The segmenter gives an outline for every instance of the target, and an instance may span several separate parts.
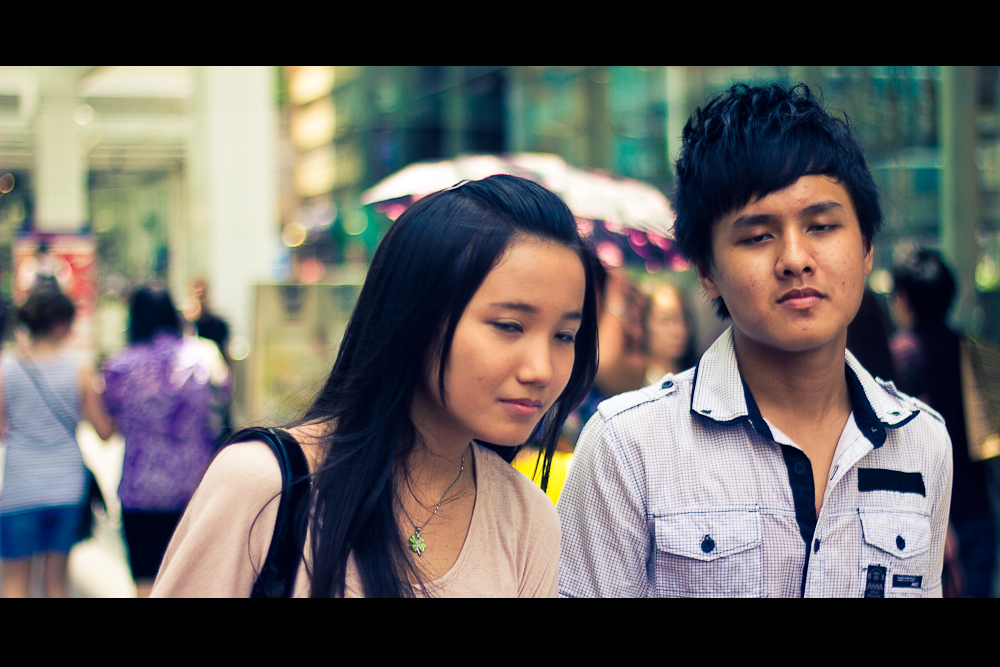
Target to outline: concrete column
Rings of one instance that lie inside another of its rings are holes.
[[[512,66],[507,69],[505,93],[505,151],[509,153],[519,153],[528,151],[528,130],[526,113],[527,95],[527,87],[523,66]]]
[[[80,105],[79,88],[79,68],[66,66],[43,66],[38,68],[39,88],[39,103],[35,126],[35,146],[33,175],[35,198],[35,227],[40,232],[52,233],[57,232],[69,233],[78,232],[82,227],[86,217],[87,203],[87,166],[81,145],[80,126],[74,119],[75,110]]]
[[[979,218],[978,172],[975,157],[977,134],[977,105],[975,97],[975,67],[946,66],[941,68],[941,93],[938,99],[941,164],[939,191],[939,237],[943,255],[954,273],[958,289],[950,320],[958,327],[969,330],[973,329],[976,294],[974,273],[979,254],[975,233]]]
[[[253,323],[252,294],[255,283],[271,281],[274,254],[279,240],[278,120],[275,96],[275,68],[270,66],[248,67],[211,66],[195,68],[196,86],[189,165],[188,195],[190,204],[189,249],[189,278],[199,273],[206,276],[210,284],[211,307],[230,323],[231,335],[251,338]]]
[[[582,88],[584,119],[583,134],[581,138],[584,149],[582,152],[587,166],[596,169],[609,169],[611,165],[611,123],[608,84],[610,77],[609,67],[603,66],[596,66],[582,71],[578,80]]]
[[[683,130],[691,115],[689,107],[687,91],[687,72],[683,66],[667,66],[665,70],[666,76],[666,100],[667,104],[666,125],[666,136],[667,158],[671,174],[675,176],[675,165],[681,149]]]
[[[444,123],[445,129],[444,146],[445,156],[450,158],[465,152],[467,145],[465,133],[468,125],[467,112],[467,104],[465,92],[465,68],[461,66],[448,66],[447,91],[445,95]]]

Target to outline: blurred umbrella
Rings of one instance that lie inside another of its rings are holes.
[[[408,198],[412,201],[465,180],[478,180],[494,174],[511,174],[537,182],[561,197],[577,218],[606,223],[604,227],[613,233],[622,234],[629,230],[652,234],[661,239],[670,239],[674,215],[666,197],[656,188],[638,180],[612,177],[602,172],[575,168],[556,155],[523,153],[506,156],[488,155],[468,155],[445,161],[415,163],[388,177],[361,195],[361,204],[372,204]],[[399,204],[398,211],[405,209],[405,204]]]

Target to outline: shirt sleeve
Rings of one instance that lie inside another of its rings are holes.
[[[647,521],[641,481],[610,424],[597,412],[584,429],[557,506],[562,528],[559,592],[560,597],[646,597],[652,593],[648,564],[652,554],[653,542]]]
[[[151,597],[249,597],[268,550],[273,532],[281,488],[280,466],[270,448],[263,442],[235,443],[223,449],[212,463],[191,500],[171,540],[152,590]]]
[[[944,552],[949,522],[952,487],[953,465],[951,450],[952,443],[945,429],[942,424],[943,436],[948,446],[940,450],[939,463],[933,477],[934,491],[931,509],[931,553],[933,560],[931,566],[931,571],[936,577],[937,587],[933,597],[942,597],[943,592],[941,576],[943,570]]]

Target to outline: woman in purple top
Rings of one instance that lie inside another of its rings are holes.
[[[123,525],[133,575],[141,598],[147,596],[177,522],[216,450],[216,437],[221,429],[222,411],[228,400],[230,388],[228,370],[216,347],[209,341],[181,335],[181,321],[168,292],[143,286],[132,295],[128,336],[129,346],[109,361],[104,369],[106,409],[115,419],[125,440],[124,466],[118,494],[122,504]]]

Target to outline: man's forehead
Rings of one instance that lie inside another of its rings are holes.
[[[769,214],[771,208],[779,209],[782,214],[800,216],[815,215],[836,208],[847,209],[856,215],[856,211],[850,194],[840,181],[833,176],[819,175],[809,175],[801,177],[791,184],[783,188],[756,195],[746,202],[733,208],[730,212],[719,217],[712,226],[714,233],[722,222],[727,222],[729,228],[746,220],[749,216]]]

